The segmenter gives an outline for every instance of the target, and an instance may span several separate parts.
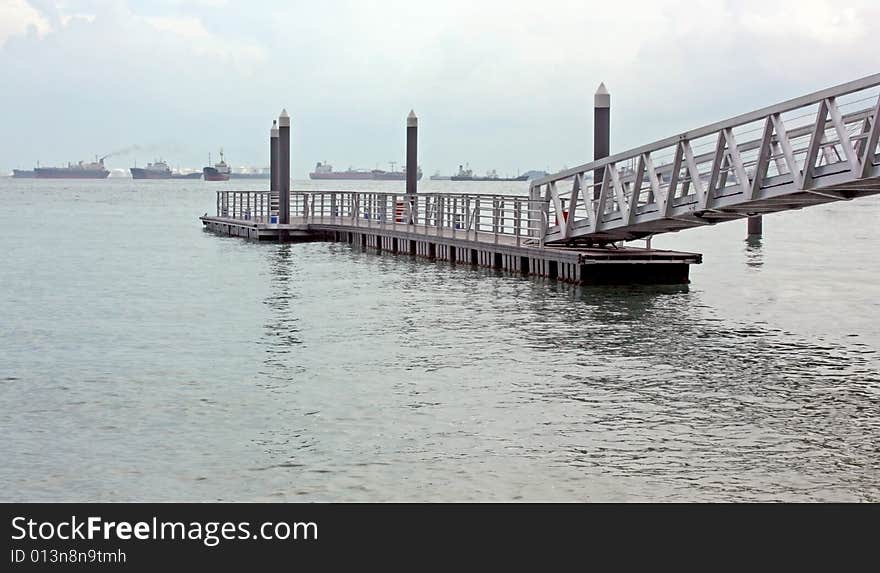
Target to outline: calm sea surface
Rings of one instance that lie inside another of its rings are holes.
[[[373,500],[391,501],[542,500],[637,501],[880,500],[880,197],[766,217],[763,242],[745,243],[745,221],[656,238],[653,246],[702,252],[705,264],[693,268],[689,287],[581,287],[357,250],[333,242],[302,245],[257,244],[205,234],[196,216],[214,209],[214,191],[227,185],[201,182],[35,181],[0,179],[0,476],[2,501]],[[422,182],[422,190],[525,191],[525,184]],[[232,182],[238,188],[263,188],[266,182]],[[398,191],[400,182],[372,185]],[[333,189],[358,183],[332,182]]]

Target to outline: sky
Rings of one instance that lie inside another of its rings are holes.
[[[222,147],[231,166],[268,165],[268,137],[273,119],[286,107],[292,118],[292,173],[304,179],[317,161],[328,161],[337,169],[400,166],[405,158],[405,118],[412,108],[420,118],[419,157],[424,172],[449,174],[466,162],[479,174],[493,168],[503,175],[534,169],[555,171],[592,160],[592,96],[601,81],[612,94],[612,153],[619,152],[702,125],[880,71],[876,33],[880,4],[877,0],[623,0],[606,1],[386,0],[263,1],[203,0],[0,0],[0,171],[89,159],[116,151],[105,163],[111,168],[125,168],[163,156],[172,166],[199,168]]]

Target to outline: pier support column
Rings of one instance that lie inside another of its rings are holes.
[[[417,140],[418,124],[418,119],[412,109],[407,118],[407,140],[406,159],[407,163],[406,168],[406,194],[413,194],[417,193],[418,169]]]
[[[409,220],[406,222],[411,225],[415,223],[416,217],[414,212],[417,206],[417,203],[414,196],[417,192],[418,172],[418,155],[417,150],[418,128],[418,119],[413,110],[411,110],[407,118],[406,153],[406,192],[409,196]]]
[[[270,131],[270,189],[269,210],[270,221],[272,215],[278,215],[279,199],[279,174],[278,170],[279,156],[279,131],[277,125],[277,120],[273,120],[273,125]]]
[[[763,232],[763,227],[762,216],[753,216],[748,218],[748,228],[747,232],[749,237],[761,237]]]
[[[602,159],[609,156],[610,152],[610,115],[611,97],[604,83],[601,83],[594,96],[594,160]],[[596,169],[593,175],[593,181],[596,185],[594,188],[594,199],[598,199],[600,191],[599,185],[602,181],[604,174],[604,169]]]
[[[290,224],[290,118],[285,108],[281,113],[278,120],[279,130],[279,163],[278,167],[279,179],[279,222],[282,224]]]

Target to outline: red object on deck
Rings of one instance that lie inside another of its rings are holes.
[[[568,215],[568,211],[567,210],[563,210],[562,213],[563,217],[563,221],[565,221],[567,222]],[[560,223],[559,221],[558,214],[556,219],[557,221],[557,225],[561,224]]]
[[[400,223],[406,223],[406,207],[404,201],[397,201],[395,208],[395,222]]]

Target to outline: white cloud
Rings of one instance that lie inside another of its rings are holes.
[[[93,23],[97,15],[93,14],[87,14],[78,13],[74,14],[60,14],[60,21],[62,26],[66,27],[74,23],[78,20],[87,23]]]
[[[38,36],[46,34],[51,29],[48,20],[25,0],[1,0],[0,5],[0,48],[11,36],[27,34],[29,30],[33,30]]]
[[[159,17],[155,16],[143,18],[147,23],[156,30],[174,35],[188,44],[196,54],[212,55],[231,60],[244,64],[250,64],[264,60],[266,56],[265,50],[257,44],[233,40],[215,35],[207,30],[201,20],[193,16]]]
[[[0,101],[21,112],[3,127],[11,133],[29,134],[41,105],[57,106],[68,118],[83,117],[83,129],[94,136],[89,146],[103,148],[115,122],[140,122],[118,133],[138,132],[137,143],[174,132],[203,154],[223,142],[232,161],[262,161],[265,131],[282,106],[294,114],[295,138],[302,142],[297,169],[308,169],[320,158],[361,167],[398,158],[402,120],[411,107],[421,116],[425,169],[448,169],[466,161],[481,170],[574,165],[588,159],[591,149],[592,93],[605,80],[613,97],[612,148],[620,150],[876,71],[876,46],[869,23],[880,21],[878,0],[619,0],[598,3],[581,0],[447,0],[440,2],[401,0],[292,0],[252,3],[211,0],[63,0],[0,0],[0,6],[38,7],[37,15],[1,19],[16,32],[0,49],[0,68],[17,83]],[[0,142],[0,158],[34,156],[21,148]],[[70,141],[79,145],[87,136],[68,126]],[[28,36],[25,21],[43,22]],[[233,149],[232,141],[250,144],[249,151]]]
[[[742,17],[744,28],[758,36],[769,38],[784,38],[789,41],[793,39],[811,41],[824,46],[830,46],[862,40],[868,31],[867,25],[871,22],[859,16],[868,8],[876,6],[876,2],[866,3],[857,2],[846,5],[841,2],[825,0],[779,0],[745,12]]]

